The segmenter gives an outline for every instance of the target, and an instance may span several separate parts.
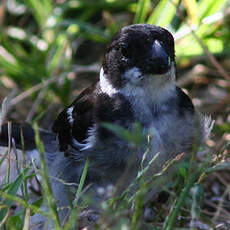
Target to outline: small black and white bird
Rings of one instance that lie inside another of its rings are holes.
[[[56,177],[70,183],[79,183],[80,178],[87,158],[89,157],[90,163],[87,175],[86,184],[94,184],[95,188],[117,183],[130,163],[132,164],[126,178],[126,184],[130,183],[137,174],[145,151],[144,145],[133,149],[128,142],[104,127],[105,122],[118,125],[128,130],[132,130],[134,124],[139,123],[143,129],[143,134],[150,136],[149,151],[146,157],[147,163],[159,152],[159,156],[152,165],[150,173],[154,173],[161,169],[166,162],[182,152],[188,153],[192,150],[194,142],[198,140],[201,144],[207,137],[210,131],[212,122],[197,112],[191,100],[176,84],[176,69],[174,45],[174,39],[171,33],[165,29],[160,27],[146,24],[136,24],[123,28],[115,35],[106,51],[100,73],[100,78],[97,83],[83,91],[70,106],[60,113],[53,126],[53,133],[50,132],[47,139],[41,134],[46,150],[49,172],[52,177]],[[69,202],[64,184],[56,180],[51,184],[56,198],[60,206],[67,206]],[[31,148],[30,152],[36,151]]]

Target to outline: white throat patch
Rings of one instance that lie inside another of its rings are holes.
[[[131,98],[131,100],[135,100],[152,101],[160,103],[167,98],[174,92],[176,84],[175,83],[175,69],[173,63],[170,69],[167,73],[159,75],[155,75],[143,76],[138,68],[135,67],[127,71],[124,76],[127,78],[125,79],[130,79],[126,84],[119,92],[128,98]],[[140,101],[137,103],[141,103]]]
[[[125,72],[124,76],[130,83],[134,85],[139,83],[142,78],[143,78],[143,74],[141,72],[137,67],[134,67]]]
[[[107,78],[106,74],[104,73],[103,68],[101,68],[100,75],[100,85],[102,92],[107,94],[110,98],[113,94],[120,93],[127,97],[127,98],[131,97],[138,98],[142,100],[152,100],[160,102],[169,96],[175,88],[175,68],[172,62],[171,69],[167,73],[160,75],[148,76],[144,76],[138,68],[134,67],[130,69],[124,73],[124,77],[128,80],[124,86],[120,89],[114,88]],[[142,80],[143,82],[139,84]]]

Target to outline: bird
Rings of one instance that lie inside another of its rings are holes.
[[[162,169],[165,163],[181,153],[189,153],[193,148],[194,144],[202,144],[207,139],[212,127],[212,121],[197,110],[189,96],[176,84],[177,71],[175,57],[175,47],[173,35],[167,30],[161,27],[148,24],[132,24],[124,27],[115,34],[105,52],[99,76],[99,81],[81,92],[73,102],[59,114],[52,127],[52,131],[40,131],[41,138],[45,146],[48,169],[52,178],[57,178],[69,183],[79,183],[87,158],[90,162],[84,186],[90,185],[94,195],[98,188],[117,184],[123,176],[125,185],[132,183],[140,168],[146,146],[148,146],[148,152],[145,158],[146,165],[158,154],[159,154],[148,171],[148,177]],[[129,142],[109,129],[105,124],[111,124],[132,132],[136,124],[140,124],[142,134],[148,138],[148,145],[142,144],[134,148]],[[58,206],[68,206],[69,200],[66,191],[66,185],[57,180],[52,180],[52,188]],[[31,143],[26,148],[31,153],[37,150],[34,140],[34,130],[28,126],[23,126],[23,133],[31,132],[30,136],[25,134],[25,142]],[[5,128],[0,137],[0,144],[5,146],[8,141]],[[12,136],[17,135],[16,142],[20,142],[19,132],[13,131],[19,129],[18,125],[12,124]],[[123,175],[128,167],[128,174]]]

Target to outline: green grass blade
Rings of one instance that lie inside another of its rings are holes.
[[[226,0],[203,0],[199,2],[198,6],[199,18],[202,19],[205,17],[206,17],[219,11],[221,7],[222,9],[224,6],[228,1]]]
[[[137,7],[137,9],[134,20],[134,23],[144,23],[145,21],[147,16],[148,10],[150,4],[150,0],[139,0]]]
[[[56,201],[55,200],[52,193],[51,186],[48,174],[48,170],[46,165],[45,156],[45,151],[44,146],[40,138],[39,133],[38,127],[36,123],[35,123],[34,127],[35,133],[35,140],[38,151],[40,155],[41,162],[42,176],[43,194],[47,195],[46,196],[47,204],[48,207],[56,228],[54,229],[61,230],[61,228],[57,211]]]
[[[41,29],[42,29],[46,26],[47,22],[49,16],[52,11],[52,4],[51,0],[24,0],[24,1],[28,7],[32,10],[32,13],[37,22]]]
[[[68,221],[65,225],[64,230],[67,230],[71,228],[71,229],[76,227],[75,225],[77,224],[76,217],[78,214],[78,209],[76,208],[78,204],[79,199],[82,192],[85,181],[87,174],[89,166],[90,160],[91,159],[87,158],[81,177],[76,194],[75,199],[73,203],[73,205],[70,216],[69,217]]]
[[[87,158],[84,169],[83,170],[79,185],[77,190],[76,197],[77,197],[76,202],[74,206],[78,205],[77,204],[77,200],[78,201],[83,188],[84,184],[87,174],[87,173],[89,166],[90,160],[91,159]]]
[[[62,20],[59,24],[57,24],[58,29],[59,27],[63,27],[65,28],[71,26],[69,25],[74,26],[75,24],[75,30],[79,32],[76,34],[78,34],[87,39],[93,40],[95,41],[104,43],[109,41],[110,37],[107,33],[98,27],[92,25],[86,22],[80,21],[81,20],[76,20],[64,19],[66,20]]]
[[[24,175],[26,175],[27,174],[29,170],[27,169],[25,169],[16,179],[15,181],[9,184],[4,188],[3,187],[2,191],[4,190],[5,191],[4,193],[12,196],[16,196],[17,193],[19,189],[22,184],[24,179]],[[7,210],[5,209],[1,209],[0,212],[0,222],[2,221],[7,212]],[[10,200],[6,199],[8,200],[3,201],[3,205],[4,204],[8,207],[10,207],[12,204],[13,203],[12,200]]]
[[[160,26],[165,27],[170,24],[174,16],[175,16],[176,10],[179,0],[170,1],[166,0],[161,0],[158,4],[154,11],[150,16],[147,22],[147,23],[156,25]]]
[[[0,168],[1,166],[1,165],[6,158],[8,154],[7,150],[6,153],[3,155],[1,155],[0,164]]]
[[[50,214],[49,212],[45,212],[43,211],[39,208],[35,206],[30,204],[22,199],[14,195],[9,194],[0,190],[0,196],[3,197],[3,198],[8,200],[13,203],[14,202],[18,203],[18,204],[23,206],[27,208],[30,208],[34,213],[38,213],[42,214],[42,215],[47,217],[47,216],[51,218]]]
[[[186,7],[186,10],[188,13],[189,20],[192,25],[197,25],[198,23],[198,8],[196,0],[183,0],[184,3]]]

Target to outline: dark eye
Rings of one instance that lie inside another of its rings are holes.
[[[132,55],[132,49],[130,49],[127,45],[123,45],[122,47],[121,45],[121,53],[124,55],[122,56],[129,57]]]

